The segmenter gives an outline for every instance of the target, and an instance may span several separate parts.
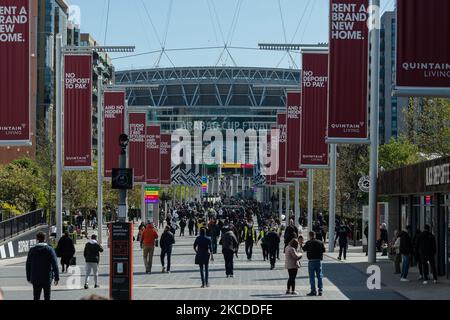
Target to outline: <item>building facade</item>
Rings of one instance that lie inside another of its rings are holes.
[[[381,18],[380,41],[380,130],[380,144],[389,143],[392,138],[398,138],[400,134],[404,133],[406,128],[405,123],[405,118],[404,113],[408,106],[409,99],[404,97],[396,97],[392,95],[395,83],[396,65],[396,15],[395,11],[388,11],[383,14]]]
[[[437,253],[436,258],[438,273],[441,276],[450,276],[450,157],[446,157],[412,165],[396,170],[380,172],[378,183],[378,195],[388,197],[389,215],[389,229],[392,235],[394,230],[406,230],[407,226],[411,226],[412,230],[412,236],[416,235],[416,230],[423,230],[425,225],[429,225],[436,238],[436,243]]]

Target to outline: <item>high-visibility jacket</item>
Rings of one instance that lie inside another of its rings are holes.
[[[244,228],[244,241],[247,241],[247,238],[249,234],[249,228],[250,227],[246,226]],[[256,232],[254,228],[251,228],[251,236],[254,242],[256,242]]]

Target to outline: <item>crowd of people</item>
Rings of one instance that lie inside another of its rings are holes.
[[[311,290],[309,296],[323,295],[322,272],[322,261],[325,248],[320,234],[318,239],[314,231],[310,231],[308,241],[303,241],[303,226],[296,227],[294,215],[291,211],[287,218],[287,223],[283,223],[278,216],[271,213],[265,205],[254,200],[229,199],[225,202],[205,202],[177,203],[170,207],[167,213],[162,212],[157,227],[164,230],[160,238],[156,226],[151,222],[140,224],[137,238],[143,251],[143,259],[147,274],[151,274],[155,247],[160,246],[162,273],[170,273],[171,267],[171,258],[176,234],[180,237],[185,236],[185,230],[187,226],[189,236],[194,237],[193,248],[195,255],[195,264],[199,266],[201,278],[201,288],[209,287],[209,264],[213,261],[220,245],[224,260],[225,278],[235,278],[234,259],[239,257],[240,247],[244,248],[246,260],[252,261],[254,248],[260,244],[264,262],[268,261],[270,270],[274,270],[282,249],[285,254],[285,267],[288,271],[287,294],[299,294],[295,289],[295,279],[300,266],[299,262],[305,251],[308,261],[308,269],[310,277]],[[167,268],[164,260],[167,259]]]
[[[140,223],[136,240],[140,243],[146,274],[152,274],[153,258],[156,247],[160,246],[160,259],[163,273],[171,273],[171,259],[177,237],[192,237],[195,256],[195,263],[200,269],[201,288],[209,288],[209,265],[220,251],[224,259],[225,278],[235,278],[234,259],[239,256],[239,250],[243,247],[246,259],[251,262],[254,258],[254,249],[260,244],[263,261],[268,261],[268,268],[275,269],[282,249],[285,255],[284,267],[287,271],[287,295],[298,295],[295,283],[301,259],[306,260],[310,283],[310,291],[307,296],[324,295],[322,262],[325,251],[324,242],[327,236],[327,227],[322,215],[320,214],[307,235],[307,242],[303,236],[303,225],[296,226],[293,213],[289,212],[284,221],[267,209],[266,204],[261,204],[255,200],[227,199],[227,202],[206,202],[176,203],[168,208],[168,213],[162,212],[157,228],[152,222]],[[55,249],[47,243],[46,235],[42,233],[37,234],[37,245],[30,250],[26,263],[26,278],[33,286],[33,295],[35,300],[39,300],[43,291],[45,300],[50,300],[52,284],[56,286],[60,279],[57,257],[61,259],[61,273],[68,272],[70,266],[76,265],[75,248],[69,228],[66,228]],[[436,240],[431,232],[430,226],[426,225],[423,231],[418,230],[412,238],[412,228],[396,233],[393,240],[389,243],[386,225],[382,223],[377,247],[384,255],[389,247],[394,257],[395,272],[399,274],[402,282],[408,281],[408,275],[412,260],[417,262],[421,277],[425,284],[429,281],[429,264],[436,284],[437,278],[435,262],[436,248]],[[98,277],[98,267],[103,247],[98,243],[95,231],[83,248],[85,264],[84,288],[88,290],[91,273],[94,279],[94,288],[99,288]],[[336,220],[335,244],[339,245],[339,260],[347,259],[348,240],[351,236],[352,229],[346,220]],[[76,228],[85,227],[80,217],[76,222]],[[95,230],[95,222],[90,226]],[[158,229],[163,231],[160,236]],[[367,238],[367,227],[365,233]]]

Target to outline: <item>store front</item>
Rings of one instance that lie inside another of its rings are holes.
[[[439,276],[450,276],[450,162],[450,157],[446,157],[406,167],[391,171],[380,172],[378,183],[378,195],[384,202],[386,197],[389,204],[390,219],[391,223],[390,230],[392,235],[393,230],[405,230],[407,226],[411,226],[413,231],[412,237],[415,235],[417,230],[423,230],[425,225],[430,225],[433,233],[436,237],[437,255],[437,263]]]

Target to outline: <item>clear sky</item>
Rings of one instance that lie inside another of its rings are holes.
[[[257,48],[258,43],[315,43],[328,41],[328,0],[113,0],[109,0],[109,18],[107,23],[108,0],[68,0],[69,4],[79,6],[81,13],[81,31],[90,33],[100,44],[113,45],[136,45],[136,54],[162,50],[163,45],[167,50],[191,48],[223,47],[225,42],[230,47]],[[121,59],[115,59],[114,64],[117,70],[134,69],[158,66],[167,67],[231,65],[261,67],[271,67],[298,68],[300,55],[293,53],[291,58],[284,52],[278,52],[230,48],[228,52],[217,49],[168,51],[159,61],[160,52]],[[393,9],[395,0],[381,0],[382,11]],[[123,55],[113,55],[114,59]]]

